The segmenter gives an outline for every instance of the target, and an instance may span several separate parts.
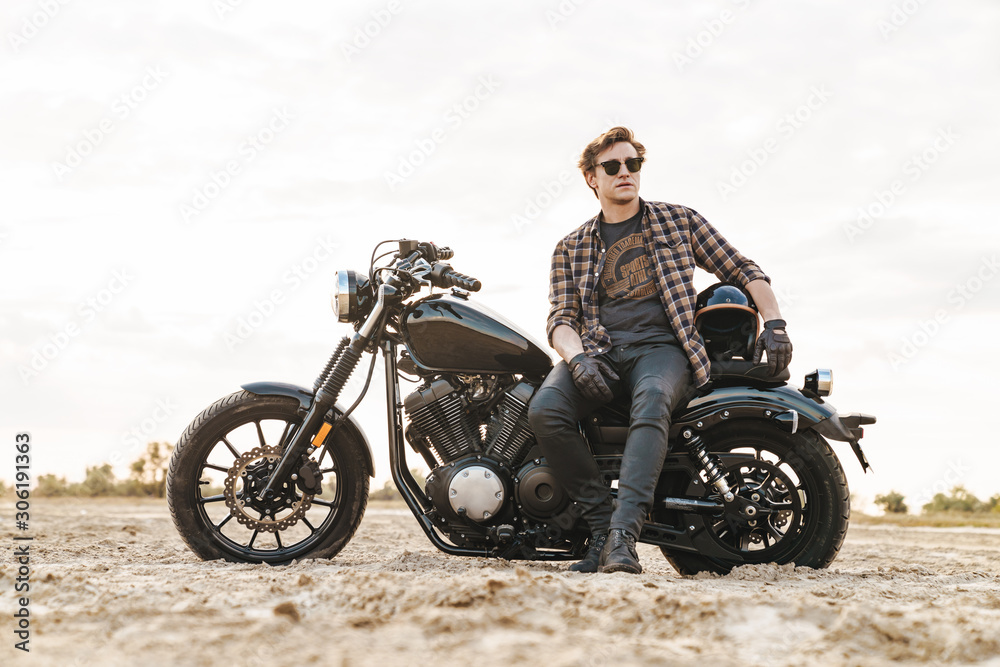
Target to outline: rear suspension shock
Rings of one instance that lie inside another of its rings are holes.
[[[708,452],[703,440],[689,429],[685,429],[681,435],[685,439],[690,455],[706,474],[708,483],[714,486],[727,502],[731,502],[735,497],[726,479],[719,459],[713,454]]]

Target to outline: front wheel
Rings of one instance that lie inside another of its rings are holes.
[[[260,396],[242,390],[219,400],[197,416],[182,435],[173,454],[167,476],[167,500],[178,532],[191,549],[204,560],[221,559],[238,562],[281,564],[300,558],[333,558],[349,541],[361,522],[367,502],[369,478],[362,444],[341,429],[327,438],[334,438],[314,465],[322,475],[322,494],[303,494],[293,482],[282,486],[274,497],[263,500],[256,498],[286,445],[301,422],[298,400],[279,396]]]
[[[836,455],[824,440],[811,432],[788,434],[769,424],[735,422],[717,427],[702,435],[708,451],[721,454],[727,481],[743,507],[753,503],[753,519],[733,510],[713,516],[704,516],[704,529],[717,546],[732,553],[732,558],[717,558],[660,547],[665,557],[680,574],[693,574],[702,571],[726,574],[736,565],[750,563],[788,563],[815,568],[826,568],[836,557],[846,536],[850,512],[849,490],[845,474]],[[673,491],[690,496],[706,486],[702,478]],[[653,518],[668,523],[687,520],[660,509]]]

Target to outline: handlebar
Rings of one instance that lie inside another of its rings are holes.
[[[479,291],[482,286],[481,281],[470,276],[454,271],[450,265],[438,261],[450,259],[454,256],[454,251],[448,247],[435,245],[429,242],[420,242],[408,239],[403,239],[399,242],[399,251],[397,255],[406,266],[420,259],[434,265],[429,276],[432,285],[439,288],[456,287],[470,291]]]
[[[454,256],[454,251],[448,247],[442,246],[438,246],[430,242],[420,242],[409,239],[402,239],[398,241],[399,247],[398,256],[406,258],[409,262],[421,257],[430,263],[450,259]]]

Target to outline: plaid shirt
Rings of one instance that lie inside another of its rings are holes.
[[[673,327],[674,332],[690,360],[695,386],[701,386],[708,382],[710,362],[701,337],[694,327],[696,293],[692,282],[695,265],[714,274],[722,280],[743,286],[756,279],[770,280],[756,263],[742,255],[697,212],[686,207],[660,202],[646,202],[640,199],[643,208],[642,229],[646,251],[651,259],[663,306]],[[586,353],[592,356],[608,352],[612,345],[611,337],[599,320],[599,306],[595,288],[597,279],[604,267],[605,249],[599,233],[599,214],[558,242],[553,255],[550,274],[550,311],[547,322],[547,336],[551,345],[553,331],[557,325],[568,325],[580,335]]]

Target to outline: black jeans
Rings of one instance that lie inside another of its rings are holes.
[[[610,529],[624,529],[637,538],[651,506],[654,491],[668,448],[668,437],[671,413],[689,393],[692,386],[692,373],[687,356],[679,346],[665,343],[638,343],[614,347],[601,358],[614,368],[621,380],[608,383],[616,398],[631,395],[630,425],[620,473],[617,507],[612,506],[609,490],[604,484],[594,457],[578,427],[579,421],[602,404],[586,399],[576,387],[567,364],[561,361],[555,366],[533,398],[529,410],[529,420],[540,447],[557,478],[580,509],[593,534],[605,533]]]

